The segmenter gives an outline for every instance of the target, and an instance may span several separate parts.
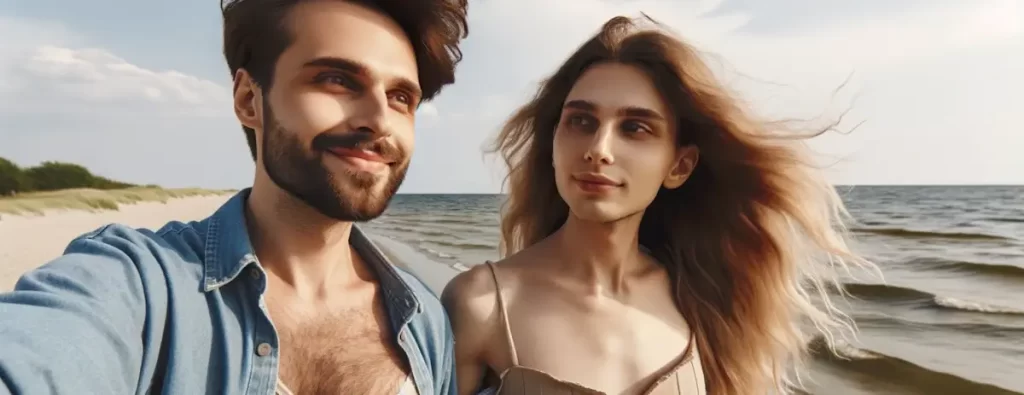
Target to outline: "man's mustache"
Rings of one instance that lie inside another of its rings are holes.
[[[321,134],[315,137],[312,142],[313,149],[320,151],[327,151],[333,148],[343,148],[357,150],[364,150],[372,152],[391,162],[400,163],[404,157],[403,151],[390,143],[385,139],[380,138],[374,134],[358,132],[350,133],[327,133]]]

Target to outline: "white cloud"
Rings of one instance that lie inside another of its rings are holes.
[[[6,113],[47,115],[72,114],[86,114],[112,117],[130,113],[146,112],[153,115],[230,116],[230,94],[227,88],[217,83],[172,70],[150,70],[133,64],[129,61],[106,50],[86,45],[81,37],[60,24],[50,21],[4,17],[0,16],[0,36],[20,38],[16,40],[0,40],[0,109]]]
[[[135,65],[103,49],[91,48],[72,48],[42,45],[31,49],[16,52],[6,60],[14,64],[6,68],[16,77],[3,88],[3,103],[18,112],[35,113],[52,113],[105,111],[112,115],[126,111],[149,111],[155,114],[222,116],[230,109],[230,95],[228,89],[216,83],[172,70],[150,70]]]

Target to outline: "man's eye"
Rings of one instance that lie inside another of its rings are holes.
[[[348,88],[352,88],[355,85],[351,78],[347,77],[347,76],[334,73],[325,73],[323,74],[317,75],[314,81],[319,84],[326,84],[337,85]]]
[[[406,105],[410,105],[412,104],[412,100],[410,96],[406,94],[402,93],[398,93],[391,96],[397,100],[401,103]]]

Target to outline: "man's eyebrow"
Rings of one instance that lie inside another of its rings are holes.
[[[363,76],[369,75],[368,68],[358,62],[346,59],[333,57],[320,57],[307,62],[302,66],[307,67],[319,67],[335,69]]]
[[[620,116],[642,118],[665,121],[665,117],[658,112],[654,110],[643,107],[635,106],[627,106],[629,107],[620,108],[617,112]],[[598,107],[595,103],[585,100],[570,100],[563,105],[563,108],[581,110],[591,112],[596,112]]]
[[[328,68],[346,72],[362,77],[370,77],[372,73],[368,67],[361,63],[353,60],[335,57],[321,57],[309,61],[304,64],[304,67],[317,67]],[[417,98],[422,97],[422,91],[418,84],[410,79],[403,77],[396,77],[396,81],[394,84],[399,89],[406,91]]]

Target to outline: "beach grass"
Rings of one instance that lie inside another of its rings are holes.
[[[41,215],[47,211],[56,210],[107,211],[117,211],[121,205],[143,202],[166,202],[171,199],[199,196],[209,196],[226,194],[234,192],[229,190],[214,190],[194,188],[167,189],[153,186],[106,190],[92,189],[70,189],[53,191],[24,193],[0,198],[0,214],[25,215]]]

